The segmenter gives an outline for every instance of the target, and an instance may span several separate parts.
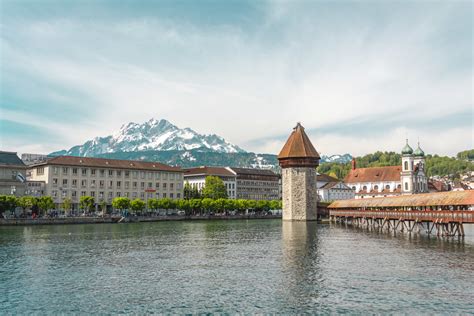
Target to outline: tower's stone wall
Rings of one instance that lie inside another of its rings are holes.
[[[302,221],[317,220],[317,188],[316,171],[315,167],[292,167],[282,169],[283,220],[298,221]]]

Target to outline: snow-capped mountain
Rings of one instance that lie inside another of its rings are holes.
[[[343,163],[347,163],[351,161],[352,160],[352,156],[349,154],[345,154],[343,155],[335,155],[327,156],[323,155],[321,158],[321,162],[330,162]]]
[[[152,119],[142,124],[130,123],[122,126],[117,133],[104,137],[97,137],[84,143],[83,145],[74,146],[68,150],[64,150],[52,153],[52,155],[95,156],[103,154],[121,152],[151,151],[190,150],[210,151],[221,153],[242,153],[246,151],[226,141],[221,137],[215,134],[207,135],[200,134],[189,128],[181,129],[164,119],[158,120]]]

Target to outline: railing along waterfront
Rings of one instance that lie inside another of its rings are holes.
[[[425,230],[427,234],[436,233],[437,236],[464,236],[464,229],[463,224],[474,224],[474,211],[466,210],[392,210],[365,210],[339,209],[337,210],[330,210],[330,217],[332,221],[345,223],[360,227],[392,231],[403,231],[418,233]]]
[[[341,210],[330,210],[330,216],[340,217],[361,218],[372,218],[400,220],[412,220],[424,222],[436,222],[449,223],[453,222],[464,223],[474,223],[474,211],[466,210],[425,210],[427,211],[419,210],[413,210],[409,211],[403,210],[359,210],[343,209]]]

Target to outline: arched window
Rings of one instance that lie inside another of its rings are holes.
[[[379,189],[378,185],[375,185],[374,188],[374,190],[378,190]]]
[[[397,187],[399,189],[401,189],[401,184],[398,184]]]
[[[408,184],[409,183],[405,182],[405,190],[408,190]]]
[[[404,163],[404,169],[407,170],[408,170],[408,163],[406,160]]]
[[[352,190],[356,190],[356,187],[354,186],[352,186]]]
[[[389,190],[390,189],[390,185],[386,185],[385,188],[385,189]]]
[[[363,190],[367,190],[367,186],[363,186]]]

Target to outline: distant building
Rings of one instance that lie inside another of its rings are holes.
[[[264,200],[276,200],[281,198],[280,193],[280,176],[272,171],[270,170],[250,168],[242,168],[228,167],[227,169],[235,174],[237,182],[236,189],[236,198],[239,199]]]
[[[33,181],[27,180],[26,183],[26,188],[25,195],[29,196],[38,197],[44,196],[46,191],[46,183],[43,181]]]
[[[181,168],[168,166],[157,162],[152,162],[121,160],[97,158],[65,156],[59,156],[29,167],[29,182],[44,183],[43,193],[52,197],[56,204],[60,204],[67,198],[72,200],[73,208],[77,208],[81,196],[92,196],[97,203],[105,202],[110,205],[113,198],[118,197],[138,198],[146,201],[150,198],[170,198],[174,199],[183,197],[183,172]]]
[[[319,201],[326,202],[337,200],[354,199],[355,197],[355,191],[348,186],[342,181],[338,179],[325,174],[317,174],[317,181]]]
[[[40,163],[52,158],[54,158],[52,156],[41,154],[23,153],[21,156],[21,160],[27,165],[31,165]]]
[[[227,194],[230,199],[274,200],[280,199],[280,176],[272,171],[268,170],[251,168],[221,167],[213,167],[201,166],[203,167],[190,168],[184,169],[184,181],[200,191],[204,188],[206,176],[216,176],[223,180],[225,187],[226,185]]]
[[[0,151],[0,195],[9,195],[22,196],[25,194],[26,186],[26,166],[18,156],[16,152]]]
[[[354,158],[352,162],[352,169],[344,180],[344,183],[354,190],[356,198],[367,198],[393,196],[408,194],[424,193],[428,192],[428,181],[425,172],[425,155],[418,143],[418,147],[415,151],[409,146],[408,141],[402,151],[402,166],[396,166],[377,167],[367,168],[357,168]]]
[[[190,184],[193,188],[197,188],[201,192],[205,185],[205,180],[207,176],[215,176],[219,177],[223,181],[227,191],[228,198],[232,199],[236,199],[237,195],[237,175],[232,171],[227,168],[223,167],[211,167],[203,166],[201,167],[184,169],[184,182]]]
[[[431,193],[449,191],[450,189],[450,188],[449,184],[448,184],[443,181],[432,179],[431,178],[428,182],[428,191]]]

